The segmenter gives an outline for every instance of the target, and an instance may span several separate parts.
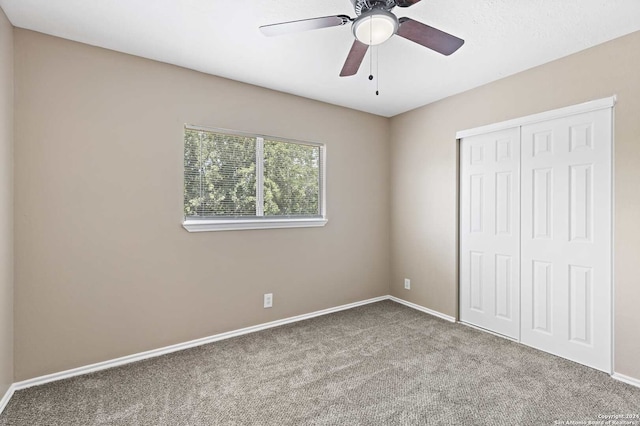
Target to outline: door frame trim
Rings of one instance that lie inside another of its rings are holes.
[[[593,111],[614,107],[618,98],[614,95],[609,97],[561,108],[504,121],[460,131],[456,132],[456,139],[479,135],[521,126],[555,119],[583,113]]]

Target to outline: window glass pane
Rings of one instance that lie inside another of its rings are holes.
[[[185,168],[184,189],[184,202],[185,216],[191,219],[218,217],[239,217],[256,215],[256,138],[227,135],[204,131],[185,129],[185,137],[184,164]]]
[[[264,216],[320,216],[321,149],[319,146],[315,146],[269,140],[264,140]]]

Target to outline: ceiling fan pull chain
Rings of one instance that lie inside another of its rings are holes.
[[[373,80],[373,70],[372,72],[373,66],[373,49],[369,52],[370,60],[370,70],[369,81]],[[369,25],[370,34],[369,41],[369,45],[371,45],[372,37],[372,33],[373,25]],[[373,18],[371,15],[369,18],[371,23]]]
[[[376,80],[376,96],[380,95],[379,94],[379,79],[380,81],[379,74],[379,53],[378,46],[375,46],[376,58],[376,75],[378,75],[378,77]]]

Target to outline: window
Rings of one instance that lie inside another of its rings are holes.
[[[184,226],[189,232],[221,230],[322,226],[326,223],[324,212],[324,146],[320,144],[293,141],[282,139],[185,125],[184,140]]]

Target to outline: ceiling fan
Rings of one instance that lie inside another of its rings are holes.
[[[406,17],[398,18],[390,11],[396,6],[404,8],[414,5],[422,0],[352,0],[357,18],[352,18],[346,15],[338,15],[307,19],[261,26],[260,29],[265,36],[272,36],[330,27],[342,26],[352,22],[352,30],[355,40],[340,74],[341,77],[355,75],[360,67],[369,46],[381,44],[395,34],[442,54],[448,56],[457,50],[464,44],[464,40],[442,31]]]

